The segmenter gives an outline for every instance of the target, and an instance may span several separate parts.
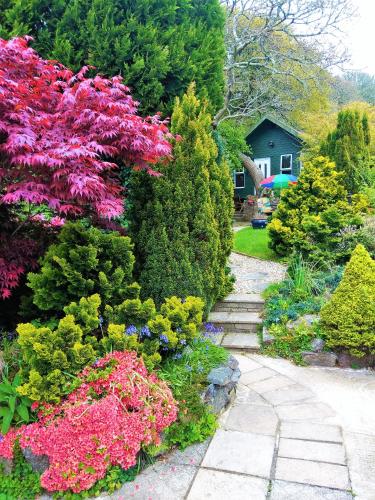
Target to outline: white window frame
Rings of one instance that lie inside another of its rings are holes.
[[[246,182],[245,169],[243,166],[242,170],[234,172],[234,188],[237,189],[245,189]],[[237,174],[243,174],[243,186],[237,186]]]
[[[293,154],[282,154],[284,155],[280,155],[280,174],[282,174],[286,173],[290,175],[292,174],[293,170]],[[290,168],[285,169],[283,170],[282,164],[283,158],[284,157],[290,157]],[[290,173],[289,171],[290,169]],[[289,172],[286,172],[287,171]]]

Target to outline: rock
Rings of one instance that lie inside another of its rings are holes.
[[[238,368],[239,364],[238,360],[231,355],[228,360],[227,366],[233,370],[236,370]]]
[[[5,475],[9,475],[11,473],[12,469],[12,461],[5,458],[0,458],[0,464]]]
[[[329,352],[316,352],[306,351],[302,353],[302,357],[305,363],[310,366],[320,366],[335,367],[337,360],[337,355],[333,353]]]
[[[31,451],[32,450],[28,447],[22,450],[24,456],[27,462],[31,465],[32,469],[36,472],[42,473],[49,468],[49,461],[47,456],[45,455],[36,455]]]
[[[234,370],[232,374],[231,381],[230,383],[237,383],[240,378],[241,374],[241,372],[238,368]]]
[[[288,329],[293,329],[302,324],[304,324],[308,326],[310,326],[315,322],[319,320],[319,315],[311,314],[306,314],[293,321],[289,321],[286,325]]]
[[[375,367],[375,355],[367,355],[360,357],[353,356],[346,352],[342,352],[338,354],[338,363],[341,368],[360,368]]]
[[[212,369],[207,378],[208,382],[209,382],[216,385],[223,386],[227,385],[231,380],[232,376],[233,370],[227,366],[223,366],[218,368]]]
[[[263,344],[268,345],[272,344],[274,341],[274,336],[271,335],[265,327],[263,327],[262,337],[263,343]]]
[[[312,340],[311,345],[311,350],[314,352],[322,352],[325,345],[325,341],[323,339],[319,338],[316,338]]]
[[[214,412],[218,414],[227,406],[230,401],[230,395],[226,387],[222,387],[218,386],[215,389],[214,397],[213,398],[209,403],[212,407]]]

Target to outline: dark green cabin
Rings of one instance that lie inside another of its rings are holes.
[[[247,135],[246,140],[251,149],[251,157],[257,166],[262,170],[264,177],[283,173],[288,174],[299,175],[301,167],[300,159],[299,159],[302,147],[302,140],[298,131],[287,125],[281,123],[272,118],[266,117],[251,128]],[[254,184],[250,175],[246,169],[234,174],[235,192],[236,197],[243,199],[248,195],[255,194]]]

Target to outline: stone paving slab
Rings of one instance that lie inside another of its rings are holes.
[[[348,492],[336,490],[315,486],[313,486],[276,480],[272,482],[272,487],[270,496],[270,500],[353,500],[352,494]]]
[[[235,472],[269,478],[274,450],[275,439],[269,436],[218,429],[215,434],[212,440],[202,463],[203,467],[211,468],[226,471]]]
[[[257,312],[230,312],[220,311],[216,312],[214,311],[209,314],[208,320],[211,322],[224,323],[224,322],[231,323],[235,323],[237,324],[242,323],[246,323],[244,324],[250,323],[261,324],[262,320]]]
[[[257,303],[264,304],[264,300],[260,294],[245,294],[247,293],[238,294],[234,293],[236,294],[229,294],[226,298],[221,301],[224,303],[228,302],[241,303],[246,303],[244,302],[253,303]]]
[[[278,457],[276,464],[275,478],[287,481],[295,482],[344,490],[348,490],[350,486],[347,466],[312,461]]]
[[[195,479],[192,487],[187,497],[187,500],[242,500],[246,499],[257,500],[265,500],[267,492],[268,480],[255,477],[235,474],[226,472],[204,469],[200,469]]]
[[[186,498],[186,495],[197,471],[197,467],[182,465],[173,465],[162,462],[156,462],[153,466],[149,467],[139,474],[133,482],[127,483],[119,490],[110,496],[111,499],[122,500],[128,499],[137,500],[182,500]]]
[[[240,378],[240,382],[245,385],[249,385],[255,382],[263,380],[268,379],[278,374],[277,373],[277,372],[268,368],[262,367],[259,364],[259,369],[254,370],[249,373],[242,373],[241,377]]]
[[[279,388],[274,390],[263,393],[262,396],[270,403],[274,405],[288,404],[313,398],[315,396],[313,392],[309,390],[298,384],[294,384],[288,386]]]
[[[317,461],[345,465],[346,462],[345,451],[341,444],[301,440],[297,439],[281,438],[279,444],[278,456],[285,457]]]
[[[276,375],[271,378],[262,381],[258,381],[248,385],[254,390],[259,393],[263,394],[272,391],[285,387],[292,385],[293,381],[286,377],[282,375]]]
[[[306,403],[285,405],[281,405],[275,408],[278,414],[280,419],[285,420],[302,420],[311,421],[316,420],[320,421],[322,419],[329,417],[334,416],[334,413],[331,408],[327,405],[323,403],[317,402],[310,403]]]
[[[236,405],[232,407],[227,418],[225,426],[228,429],[243,432],[249,432],[257,434],[271,435],[275,435],[278,423],[278,419],[272,407],[262,406],[246,405]]]
[[[251,359],[246,356],[239,354],[234,354],[234,356],[237,360],[239,363],[239,368],[241,372],[242,376],[247,373],[254,370],[258,369],[262,369],[262,365],[259,363]]]
[[[256,333],[244,333],[239,332],[235,333],[226,333],[223,338],[221,344],[223,347],[232,348],[242,349],[259,350],[260,346],[258,337]]]
[[[165,457],[165,461],[171,464],[176,465],[182,465],[199,466],[201,463],[209,446],[211,439],[208,439],[202,443],[193,444],[184,450],[177,449],[173,451]]]
[[[236,390],[236,395],[235,399],[233,403],[235,405],[249,404],[256,405],[271,406],[263,397],[253,390],[243,384],[239,383]]]
[[[280,433],[281,437],[299,439],[342,443],[343,439],[340,427],[333,425],[304,422],[281,422]]]

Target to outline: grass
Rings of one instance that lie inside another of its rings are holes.
[[[263,229],[254,229],[251,227],[246,227],[235,233],[234,238],[234,251],[235,251],[257,258],[265,260],[280,261],[280,257],[275,254],[268,246],[269,238],[269,234],[267,228]]]

